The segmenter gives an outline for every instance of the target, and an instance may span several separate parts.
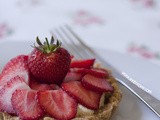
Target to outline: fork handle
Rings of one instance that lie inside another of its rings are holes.
[[[132,92],[146,104],[152,111],[158,115],[159,118],[160,116],[160,101],[151,95],[143,89],[143,86],[139,85],[137,85],[133,79],[129,77],[126,73],[117,71],[113,70],[115,71],[111,71],[113,72],[113,76],[117,79],[118,79],[119,82],[126,87]]]
[[[143,86],[141,85],[137,85],[135,81],[124,72],[121,72],[116,69],[108,63],[100,56],[93,51],[88,46],[88,50],[95,56],[96,56],[97,60],[102,63],[105,67],[111,69],[112,73],[112,74],[121,84],[127,88],[135,95],[145,104],[160,118],[160,100],[157,99],[146,91],[145,90]]]

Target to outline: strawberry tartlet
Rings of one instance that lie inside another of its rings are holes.
[[[0,120],[66,120],[105,120],[109,120],[114,111],[118,106],[122,96],[121,92],[116,81],[109,70],[102,68],[102,66],[96,63],[96,59],[86,59],[76,60],[72,55],[72,58],[70,54],[65,48],[61,47],[61,42],[57,41],[55,42],[52,36],[50,43],[46,37],[46,41],[43,44],[37,36],[36,42],[37,41],[38,46],[33,45],[34,49],[30,54],[26,55],[19,55],[11,59],[4,67],[0,75]]]

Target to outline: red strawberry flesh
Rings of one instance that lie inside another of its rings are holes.
[[[50,88],[51,86],[52,90],[57,90],[61,88],[56,84],[50,84]]]
[[[56,119],[61,120],[69,120],[75,117],[77,110],[77,102],[72,98],[65,92],[61,89],[57,90],[42,91],[38,92],[38,101],[39,103],[50,116]]]
[[[106,71],[99,69],[94,68],[90,69],[82,68],[71,68],[70,71],[72,72],[79,73],[85,75],[86,74],[90,74],[96,76],[96,77],[105,78],[109,76],[109,73]]]
[[[96,92],[113,92],[113,88],[109,82],[106,80],[108,79],[96,77],[92,75],[88,74],[86,75],[82,78],[82,83],[84,87],[90,90],[92,90]]]
[[[1,111],[4,111],[8,113],[13,113],[14,115],[15,111],[12,106],[11,102],[11,98],[14,91],[18,89],[30,89],[28,85],[24,82],[24,79],[18,76],[17,76],[13,78],[9,81],[8,81],[6,85],[4,85],[0,91],[0,107]]]
[[[36,99],[37,93],[36,91],[32,90],[16,90],[13,94],[11,99],[13,107],[17,113],[20,118],[20,119],[25,120],[38,120],[39,117],[43,116],[43,112],[44,113],[40,106],[39,105]]]
[[[22,77],[27,84],[29,83],[29,71],[27,62],[28,60],[28,56],[24,55],[20,55],[16,57],[11,59],[5,66],[3,70],[2,71],[1,75],[0,76],[0,88],[5,85],[9,80],[10,82],[10,79],[18,75],[18,76]]]
[[[71,61],[71,63],[70,67],[73,68],[88,68],[88,69],[92,67],[95,61],[95,59],[87,59],[85,60],[75,60]]]
[[[61,48],[60,48],[54,52],[49,54],[45,54],[40,51],[39,51],[36,49],[33,50],[29,57],[29,62],[28,60],[29,67],[31,72],[37,80],[47,83],[56,83],[58,84],[62,82],[69,69],[71,59],[69,54],[65,49]]]
[[[93,75],[97,77],[105,78],[109,76],[109,74],[107,70],[99,68],[93,68],[87,73]]]
[[[81,82],[77,81],[69,81],[71,82],[62,83],[62,88],[70,95],[76,99],[79,103],[88,108],[91,109],[95,110],[98,109],[99,105],[99,101],[100,101],[101,94],[88,90],[82,86]]]
[[[31,89],[36,90],[42,91],[43,90],[52,90],[54,88],[48,84],[41,83],[37,81],[36,81],[32,78],[30,82],[30,85]]]
[[[83,75],[79,73],[72,72],[68,72],[66,76],[63,81],[64,82],[74,81],[78,81],[81,80]]]

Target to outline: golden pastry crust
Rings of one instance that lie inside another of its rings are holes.
[[[105,99],[105,103],[104,106],[102,106],[99,110],[95,111],[92,115],[84,116],[83,114],[78,116],[75,116],[77,117],[72,120],[83,120],[81,119],[86,120],[108,120],[112,117],[111,116],[115,110],[118,106],[121,100],[122,96],[121,90],[119,88],[116,80],[112,77],[111,76],[109,80],[111,84],[114,87],[114,91],[112,95],[108,98],[110,99]],[[107,94],[106,95],[107,97]]]
[[[87,115],[82,113],[76,115],[76,117],[72,120],[110,120],[111,117],[113,113],[118,106],[121,100],[122,96],[121,90],[120,90],[117,82],[111,75],[110,73],[110,76],[108,80],[109,80],[110,84],[114,87],[114,91],[109,98],[108,96],[107,98],[108,94],[107,92],[105,95],[106,97],[104,106],[100,107],[99,110],[96,111],[91,114]],[[6,113],[2,113],[1,111],[0,116],[0,120],[19,120],[19,118],[17,117],[12,116]],[[41,120],[54,120],[54,118],[46,117],[45,117]],[[96,67],[101,67],[98,65],[96,65]]]

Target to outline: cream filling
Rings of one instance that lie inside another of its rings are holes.
[[[75,116],[81,116],[88,115],[92,115],[94,112],[94,110],[89,109],[85,107],[80,104],[78,104],[77,111],[77,115]],[[103,93],[100,99],[99,108],[103,106],[104,106],[105,97],[105,93]]]

